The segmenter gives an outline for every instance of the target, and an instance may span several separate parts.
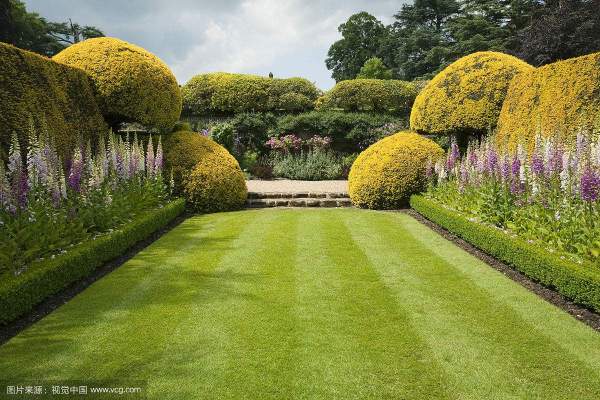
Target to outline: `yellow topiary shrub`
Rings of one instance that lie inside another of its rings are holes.
[[[98,102],[107,120],[114,124],[120,122],[137,122],[146,126],[166,130],[170,129],[180,116],[182,104],[180,89],[174,76],[166,64],[153,54],[140,47],[115,38],[102,37],[86,40],[69,47],[53,57],[55,61],[83,69],[91,77],[96,87]]]
[[[100,135],[105,133],[108,129],[95,99],[92,84],[88,76],[79,69],[63,65],[31,52],[22,50],[8,44],[0,43],[0,160],[6,159],[10,139],[13,132],[18,135],[22,148],[26,148],[29,123],[32,119],[38,134],[47,134],[54,140],[60,155],[64,159],[70,157],[76,145],[90,141],[93,145]]]
[[[313,109],[314,102],[320,93],[313,83],[303,78],[293,78],[279,79],[247,74],[217,72],[197,75],[192,78],[182,87],[183,105],[184,113],[188,115],[202,115],[218,113],[227,114],[244,112],[287,111],[297,112]]]
[[[483,134],[496,126],[502,105],[511,80],[518,74],[534,70],[532,66],[512,56],[496,52],[477,52],[459,59],[434,77],[418,95],[413,106],[410,119],[411,129],[422,133],[435,134]]]
[[[186,131],[179,131],[165,136],[165,169],[167,173],[173,172],[177,192],[185,195],[186,199],[198,212],[211,212],[238,209],[244,205],[247,195],[247,189],[244,176],[237,161],[226,149],[210,139],[198,133]]]
[[[574,142],[578,131],[600,131],[600,52],[562,61],[547,65],[516,77],[511,84],[499,118],[497,138],[502,144],[508,144],[514,148],[519,143],[533,145],[533,138],[539,133],[547,136],[560,137],[566,142]]]
[[[349,175],[349,195],[354,205],[364,208],[379,209],[396,209],[406,206],[411,195],[424,190],[426,185],[425,170],[428,160],[436,161],[445,154],[442,148],[433,141],[413,132],[404,131],[385,138],[375,143],[360,154],[352,166]]]
[[[339,82],[330,90],[317,100],[317,109],[337,109],[354,112],[359,111],[368,111],[401,114],[407,115],[410,110],[417,95],[418,91],[417,87],[414,83],[398,80],[362,79],[354,79]]]

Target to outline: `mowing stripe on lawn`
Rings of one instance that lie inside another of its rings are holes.
[[[554,351],[560,346],[529,322],[525,320],[507,304],[494,298],[493,294],[479,287],[450,260],[441,258],[420,242],[405,224],[412,219],[405,215],[379,213],[374,217],[359,216],[346,222],[357,232],[362,232],[354,238],[364,247],[390,288],[395,290],[400,301],[419,307],[426,313],[413,313],[415,324],[419,324],[449,374],[454,375],[455,393],[469,393],[472,398],[590,398],[600,392],[598,371],[568,353]],[[472,268],[490,268],[473,259]],[[526,290],[512,282],[514,292]],[[533,302],[543,302],[531,294]],[[389,246],[395,242],[399,246]],[[582,325],[584,331],[589,329]]]
[[[178,227],[176,235],[167,234],[108,276],[95,283],[60,309],[13,339],[0,349],[0,371],[14,371],[19,377],[54,379],[76,379],[80,377],[95,379],[138,377],[145,364],[159,354],[164,343],[169,340],[173,329],[186,315],[185,308],[179,309],[179,305],[186,305],[199,290],[186,279],[178,279],[190,271],[186,267],[195,255],[194,249],[201,248],[204,258],[222,257],[225,253],[223,248],[215,247],[215,243],[231,241],[244,226],[239,226],[232,231],[233,216],[224,216],[221,225],[196,223],[193,218],[185,221]],[[17,361],[28,367],[16,371],[10,358],[1,356],[2,351],[14,351],[26,357]],[[143,346],[143,352],[135,351],[144,340],[152,345]]]
[[[444,391],[444,374],[431,359],[431,355],[410,324],[405,310],[399,307],[374,271],[370,261],[354,243],[350,234],[345,228],[339,212],[327,213],[303,213],[299,242],[297,266],[299,275],[298,310],[304,331],[303,338],[305,348],[306,372],[314,391],[307,397],[330,398],[449,398]]]
[[[505,303],[518,312],[522,319],[528,322],[549,337],[565,351],[569,352],[594,369],[600,371],[600,346],[598,346],[598,334],[586,326],[582,329],[588,334],[572,335],[565,326],[581,329],[582,323],[553,305],[540,298],[528,290],[510,290],[515,286],[513,281],[506,279],[496,279],[501,273],[491,268],[473,268],[468,264],[477,258],[456,246],[447,246],[448,241],[440,235],[430,236],[431,229],[413,218],[398,214],[407,230],[409,230],[414,238],[442,258],[454,260],[454,266],[470,278],[474,284],[486,290],[489,296]],[[531,307],[528,302],[532,299],[538,303],[539,307]],[[547,318],[552,314],[554,318]]]
[[[185,221],[118,269],[97,282],[62,307],[0,347],[0,377],[11,380],[40,379],[71,380],[110,379],[148,381],[151,399],[219,398],[395,398],[509,399],[514,398],[591,399],[600,397],[600,335],[524,289],[406,215],[350,209],[268,209],[196,216]]]

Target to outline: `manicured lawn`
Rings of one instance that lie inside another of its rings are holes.
[[[0,380],[95,380],[116,379],[120,382],[147,380],[151,399],[250,398],[491,399],[600,399],[600,335],[453,245],[405,214],[347,209],[272,209],[197,216],[189,219],[115,271],[59,309],[0,348]]]

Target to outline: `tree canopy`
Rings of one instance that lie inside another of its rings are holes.
[[[377,57],[374,57],[367,60],[361,68],[358,74],[357,73],[357,78],[366,79],[392,79],[392,70],[386,67],[386,66],[381,59]]]
[[[429,79],[451,63],[464,56],[479,51],[498,51],[515,55],[536,66],[600,50],[600,0],[414,0],[414,4],[406,4],[395,14],[393,23],[387,26],[365,11],[354,15],[339,28],[343,38],[331,45],[326,63],[336,81],[355,78],[366,60],[377,56],[391,70],[393,78],[406,80]]]

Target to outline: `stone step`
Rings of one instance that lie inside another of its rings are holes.
[[[286,207],[351,207],[352,205],[350,198],[346,197],[328,198],[310,198],[306,197],[302,198],[291,198],[249,198],[246,203],[246,206],[250,208]]]
[[[297,199],[301,198],[304,199],[329,199],[348,198],[348,193],[342,192],[274,192],[248,192],[248,199]]]

